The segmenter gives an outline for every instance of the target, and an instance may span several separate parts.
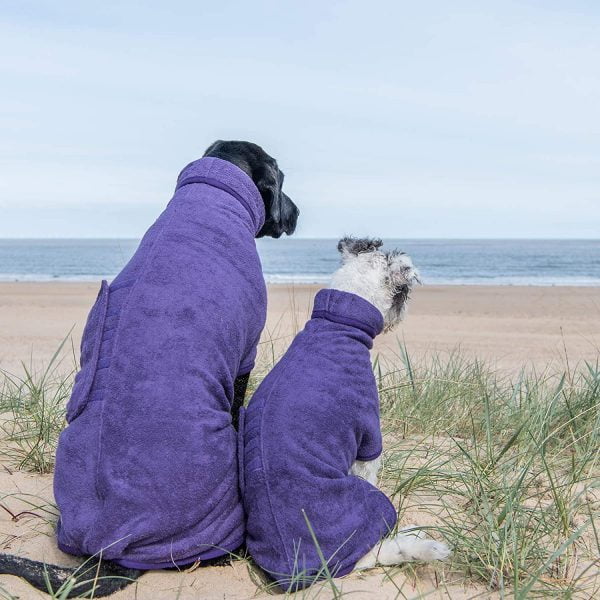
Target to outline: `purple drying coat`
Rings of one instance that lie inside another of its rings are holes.
[[[236,437],[230,414],[236,376],[250,372],[254,364],[257,344],[266,319],[266,288],[254,239],[264,222],[264,202],[250,177],[232,163],[215,158],[204,158],[188,165],[180,174],[174,196],[142,240],[134,256],[109,286],[104,281],[86,324],[81,347],[81,365],[67,409],[68,425],[61,435],[57,451],[54,490],[60,513],[57,544],[65,552],[87,556],[102,551],[103,557],[128,567],[147,569],[167,567],[222,555],[244,542],[244,516],[238,485]]]
[[[243,441],[240,451],[244,503],[247,515],[247,546],[255,561],[278,582],[295,587],[304,587],[323,567],[307,524],[308,520],[333,576],[344,575],[396,525],[396,511],[386,495],[366,481],[348,473],[355,460],[369,461],[378,457],[382,450],[378,394],[369,354],[375,336],[383,329],[383,318],[378,309],[357,295],[327,288],[316,295],[311,319],[297,336],[284,356],[263,381],[245,411]]]

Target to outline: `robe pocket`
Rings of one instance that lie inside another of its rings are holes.
[[[240,407],[238,422],[237,442],[238,476],[238,484],[241,495],[243,496],[245,489],[244,445],[245,421],[245,407]]]
[[[108,304],[109,288],[107,281],[103,280],[96,300],[89,314],[84,330],[81,343],[80,362],[80,369],[76,376],[70,399],[67,405],[66,419],[69,423],[77,417],[84,409],[88,401],[97,366]]]

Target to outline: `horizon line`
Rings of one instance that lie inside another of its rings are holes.
[[[416,241],[429,241],[433,240],[440,241],[520,241],[600,241],[600,237],[538,237],[524,236],[506,237],[502,236],[482,237],[443,237],[421,236],[415,237],[375,236],[381,239]],[[3,241],[137,241],[141,240],[143,236],[135,237],[126,236],[122,237],[93,237],[89,236],[83,237],[6,237],[0,236],[0,242]],[[335,241],[341,239],[340,236],[286,236],[282,239],[290,239],[307,241],[324,240],[331,240]],[[254,238],[258,240],[267,240],[272,238],[266,236],[259,238]]]

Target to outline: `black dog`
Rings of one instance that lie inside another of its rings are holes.
[[[298,209],[288,196],[281,190],[284,177],[275,160],[260,147],[249,142],[237,141],[216,141],[206,151],[204,157],[213,157],[225,160],[235,165],[250,177],[259,191],[265,205],[265,222],[256,237],[268,236],[278,238],[284,233],[289,235],[294,232],[299,213]],[[82,580],[93,580],[78,585],[69,593],[69,597],[93,590],[94,597],[105,596],[129,584],[143,574],[143,570],[127,568],[105,561],[99,562],[94,558],[78,570],[51,565],[44,565],[36,561],[9,555],[0,555],[0,573],[20,576],[38,589],[46,591],[46,577],[55,592],[70,576]],[[238,411],[243,402],[247,386],[249,375],[242,375],[235,380],[232,413],[233,423],[237,430]],[[224,563],[226,556],[203,561],[203,565]]]

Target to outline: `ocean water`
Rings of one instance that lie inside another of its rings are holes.
[[[384,240],[384,248],[400,248],[411,255],[426,284],[564,285],[600,286],[600,240]],[[83,281],[113,278],[134,252],[139,241],[126,239],[91,239],[16,240],[0,239],[0,281],[53,281],[60,280]],[[335,239],[296,239],[292,237],[278,240],[260,239],[257,243],[266,279],[273,283],[325,283],[340,262]]]

